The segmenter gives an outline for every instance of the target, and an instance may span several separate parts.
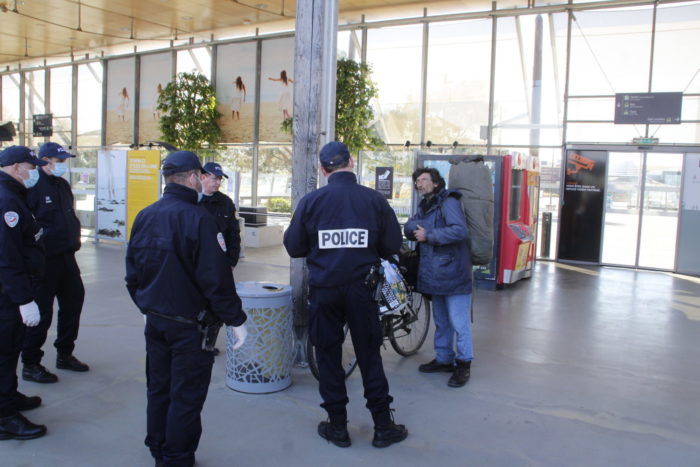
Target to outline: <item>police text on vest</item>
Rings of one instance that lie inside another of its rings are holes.
[[[349,228],[347,229],[325,230],[319,230],[318,235],[319,249],[352,248],[368,248],[368,230],[362,229]]]

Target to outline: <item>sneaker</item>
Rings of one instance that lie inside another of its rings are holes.
[[[72,355],[59,355],[57,356],[56,367],[62,369],[78,372],[85,372],[89,371],[89,366],[82,362]]]
[[[33,364],[26,364],[23,366],[22,375],[23,380],[28,381],[45,384],[54,383],[58,382],[58,377],[54,374],[47,370],[44,366],[39,363]]]
[[[38,396],[27,396],[19,392],[17,392],[15,396],[15,409],[19,411],[26,411],[34,409],[41,405],[42,399]]]
[[[387,447],[395,443],[401,442],[407,438],[408,432],[405,426],[401,424],[394,424],[393,413],[392,414],[393,409],[389,409],[384,412],[373,414],[373,418],[375,423],[374,430],[374,437],[372,443],[373,447],[382,448]]]
[[[470,371],[471,361],[466,361],[456,360],[455,368],[453,373],[447,384],[450,387],[461,387],[466,384],[470,377]]]
[[[421,364],[418,368],[419,372],[425,373],[446,372],[452,372],[454,369],[454,365],[451,363],[440,363],[435,359],[425,364]]]
[[[18,414],[0,418],[0,440],[16,439],[21,440],[26,440],[38,438],[46,434],[47,430],[46,426],[32,423],[21,414],[17,413]]]
[[[351,444],[351,440],[348,433],[346,424],[333,424],[329,421],[321,421],[318,426],[318,434],[323,438],[339,447],[349,447]]]

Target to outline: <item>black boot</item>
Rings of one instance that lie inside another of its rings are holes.
[[[0,440],[14,439],[23,440],[27,440],[37,438],[45,435],[47,430],[46,426],[34,424],[27,419],[20,413],[15,413],[17,414],[0,418]]]
[[[381,448],[390,446],[392,444],[400,442],[407,438],[408,432],[404,425],[394,423],[392,411],[390,408],[384,411],[372,414],[375,426],[374,427],[374,436],[372,444],[374,447]]]
[[[466,384],[470,377],[470,371],[471,361],[456,360],[455,368],[453,373],[447,384],[451,387],[461,387]]]
[[[42,399],[38,396],[27,396],[19,392],[16,392],[15,397],[15,409],[19,411],[26,411],[34,409],[41,405]]]
[[[63,369],[78,372],[85,372],[89,371],[89,366],[79,360],[71,354],[63,355],[65,354],[57,354],[56,368]]]
[[[425,364],[421,364],[418,368],[419,372],[427,373],[444,372],[452,372],[454,369],[454,365],[451,363],[440,363],[435,359]]]
[[[40,383],[54,383],[58,381],[58,377],[52,373],[39,363],[33,364],[24,364],[22,372],[22,378],[26,381],[30,381]]]
[[[330,415],[329,420],[320,422],[318,426],[318,434],[323,438],[339,447],[348,447],[352,444],[347,429],[347,416],[334,415]]]

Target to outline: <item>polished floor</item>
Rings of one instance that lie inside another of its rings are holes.
[[[307,369],[294,368],[292,387],[276,394],[248,395],[229,390],[225,384],[225,357],[218,357],[203,417],[204,432],[197,455],[199,467],[254,466],[700,466],[700,279],[656,272],[567,266],[540,262],[533,277],[500,292],[477,291],[474,328],[475,356],[471,381],[461,390],[446,387],[447,374],[420,375],[415,368],[433,357],[429,341],[415,357],[401,358],[390,347],[383,353],[398,422],[406,424],[410,433],[407,441],[382,450],[371,447],[372,424],[363,402],[359,373],[349,378],[351,448],[341,450],[316,436],[316,425],[323,417],[315,381]],[[93,367],[89,373],[79,374],[56,370],[61,381],[50,386],[19,381],[22,392],[41,395],[45,405],[26,414],[31,420],[48,425],[48,436],[32,441],[0,441],[0,466],[64,466],[147,466],[154,465],[143,443],[145,432],[145,391],[143,321],[124,288],[124,246],[86,243],[78,255],[87,292],[76,355]],[[288,259],[281,248],[248,249],[236,273],[236,279],[288,283]],[[44,363],[54,371],[55,352],[49,343]],[[223,332],[218,346],[225,347]]]

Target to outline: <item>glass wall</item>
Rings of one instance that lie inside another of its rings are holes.
[[[20,77],[18,73],[7,74],[2,76],[2,121],[12,121],[16,130],[16,135],[13,141],[5,142],[2,144],[6,145],[19,144],[21,128],[19,124],[20,122]]]
[[[71,93],[65,91],[72,88],[72,75],[73,67],[70,66],[50,68],[50,108],[53,115],[53,135],[52,140],[63,145],[71,145],[72,118],[71,117],[72,110]]]
[[[45,70],[37,70],[25,73],[25,90],[24,94],[25,98],[25,122],[26,136],[25,143],[30,146],[35,146],[44,141],[43,138],[35,138],[33,135],[33,115],[46,113],[45,96]]]
[[[77,132],[78,137],[77,146],[100,146],[102,139],[102,95],[103,67],[101,62],[93,62],[84,64],[78,66],[78,89]]]

